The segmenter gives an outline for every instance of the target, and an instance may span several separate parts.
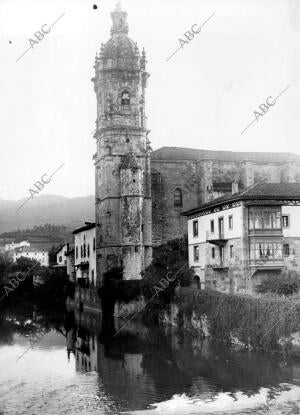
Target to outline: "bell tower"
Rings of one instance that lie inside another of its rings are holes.
[[[145,112],[145,93],[149,75],[146,71],[146,57],[144,51],[140,54],[137,44],[128,37],[127,12],[118,4],[111,14],[112,20],[111,37],[106,43],[101,45],[100,53],[95,55],[95,74],[93,80],[97,101],[97,117],[94,137],[97,143],[97,151],[94,157],[95,163],[95,181],[97,280],[99,286],[103,285],[103,277],[105,272],[112,269],[121,268],[123,273],[123,279],[140,279],[142,271],[151,263],[152,254],[151,184],[150,161],[150,145],[147,137],[148,133]]]

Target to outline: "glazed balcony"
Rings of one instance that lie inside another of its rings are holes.
[[[284,267],[282,252],[281,246],[279,249],[261,249],[253,251],[250,250],[249,267],[253,269],[272,270],[279,270]]]

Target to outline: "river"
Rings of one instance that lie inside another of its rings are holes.
[[[29,415],[51,414],[55,415],[84,414],[185,415],[213,414],[300,414],[300,360],[245,351],[231,351],[223,346],[195,339],[186,334],[177,334],[170,329],[149,328],[140,323],[129,322],[124,328],[122,321],[105,321],[105,325],[98,316],[63,311],[57,312],[42,311],[35,306],[29,304],[2,310],[0,316],[0,415]]]

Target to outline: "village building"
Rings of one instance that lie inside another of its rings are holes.
[[[146,91],[149,74],[146,69],[146,55],[144,50],[140,52],[136,43],[128,37],[127,13],[118,4],[111,14],[112,20],[111,38],[101,48],[95,59],[95,74],[92,80],[97,100],[97,116],[94,137],[96,141],[97,150],[94,156],[95,172],[97,278],[99,285],[103,284],[106,271],[119,267],[123,269],[123,279],[140,279],[143,271],[152,261],[152,247],[182,236],[186,233],[186,217],[181,213],[224,195],[230,196],[232,183],[236,181],[241,191],[258,182],[273,183],[291,183],[300,182],[300,156],[290,153],[266,153],[217,151],[198,149],[171,147],[163,147],[153,151],[150,145],[146,111]]]
[[[67,243],[58,248],[58,249],[56,252],[57,264],[55,265],[60,266],[67,266],[67,259],[66,255],[69,247],[69,244]]]
[[[183,213],[187,217],[188,223],[189,265],[194,271],[194,282],[197,288],[211,288],[222,292],[241,293],[251,293],[255,291],[258,284],[268,275],[278,273],[284,270],[300,271],[300,183],[257,183],[238,193],[234,182],[232,196],[223,196]]]
[[[75,251],[74,247],[68,247],[68,249],[66,253],[66,272],[70,280],[70,281],[75,282],[76,277],[75,266]]]
[[[69,275],[70,279],[75,285],[75,290],[74,299],[69,299],[68,303],[71,307],[75,307],[82,311],[100,312],[100,300],[98,291],[99,285],[96,276],[96,227],[95,223],[89,222],[85,222],[85,225],[73,231],[74,237],[74,254],[71,249],[67,255],[67,264],[69,259],[70,263],[69,267],[71,275]],[[72,264],[72,256],[73,254],[74,262],[74,267]]]
[[[49,265],[49,254],[47,251],[37,250],[36,248],[30,247],[25,247],[23,248],[18,248],[14,250],[13,257],[13,261],[16,262],[18,258],[24,257],[30,259],[35,260],[41,264],[43,266],[48,267]]]
[[[74,241],[75,257],[74,262],[76,283],[83,287],[96,286],[96,252],[95,229],[95,223],[85,222],[85,226],[79,228],[73,231],[74,237]]]
[[[4,249],[6,252],[9,251],[13,250],[17,248],[30,247],[30,243],[27,241],[22,241],[18,243],[13,242],[5,245]]]

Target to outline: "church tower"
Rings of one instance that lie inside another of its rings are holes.
[[[145,111],[145,92],[149,75],[146,71],[146,58],[144,50],[141,55],[136,44],[128,36],[127,14],[119,4],[111,14],[112,20],[111,37],[106,43],[101,45],[100,55],[96,54],[95,65],[95,76],[92,80],[97,99],[97,113],[96,128],[94,136],[97,142],[97,151],[94,157],[95,161],[96,231],[97,281],[99,285],[103,285],[103,276],[106,271],[121,267],[123,272],[123,280],[140,279],[142,271],[151,263],[152,255],[151,184],[150,159],[150,149]]]

